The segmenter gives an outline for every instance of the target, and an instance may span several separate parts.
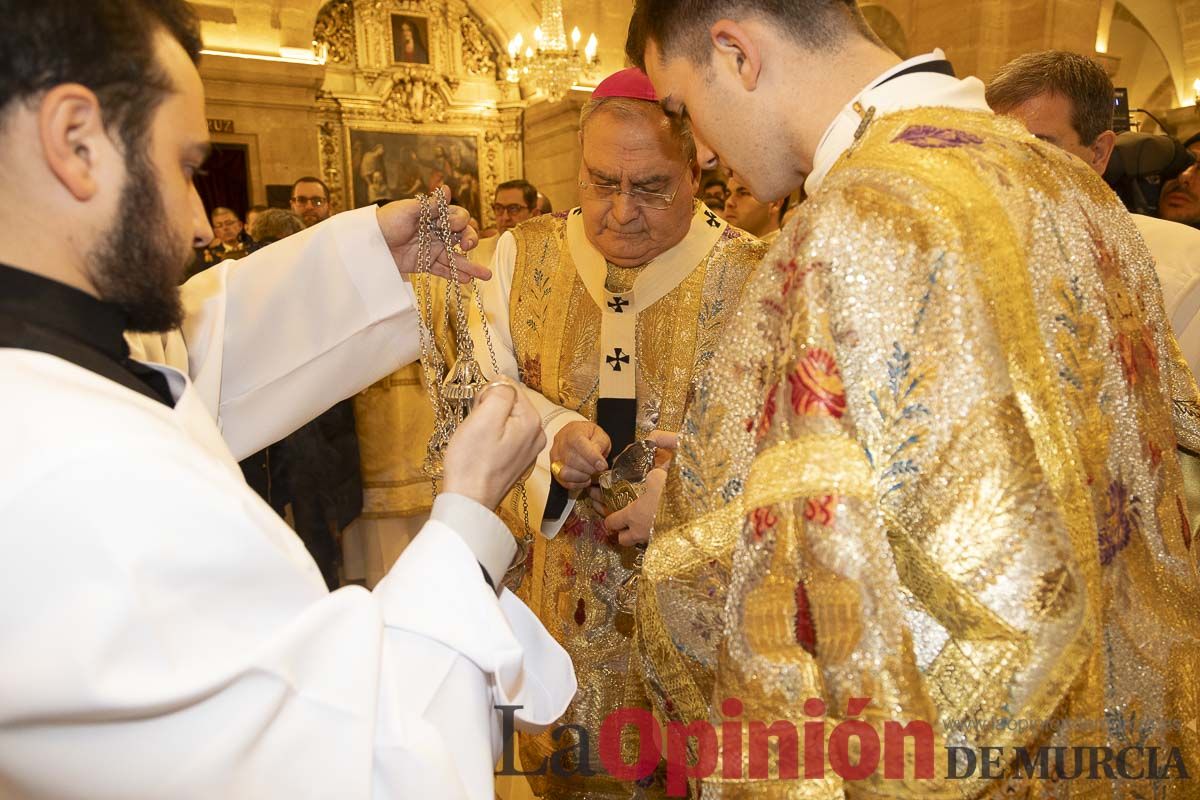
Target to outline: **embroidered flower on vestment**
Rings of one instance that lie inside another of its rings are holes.
[[[907,128],[892,140],[893,143],[902,143],[922,148],[954,148],[968,146],[979,145],[983,143],[983,139],[973,134],[958,130],[927,125],[915,125]]]
[[[755,538],[760,540],[766,532],[774,528],[778,523],[778,519],[773,513],[769,507],[760,507],[752,512],[750,516],[750,522],[754,531]]]
[[[540,391],[541,368],[539,356],[529,356],[522,361],[519,368],[519,376],[522,383],[536,391]]]
[[[747,431],[755,433],[755,441],[761,441],[766,435],[770,428],[777,410],[777,396],[779,387],[778,383],[770,388],[763,402],[762,409],[757,419],[752,418],[747,421]]]
[[[1109,485],[1107,496],[1107,506],[1103,528],[1099,534],[1100,559],[1103,566],[1110,564],[1121,550],[1127,547],[1134,535],[1140,531],[1142,524],[1141,498],[1131,492],[1130,488],[1121,480],[1113,480]]]
[[[808,351],[789,377],[792,410],[798,415],[815,416],[822,415],[840,419],[846,411],[846,399],[844,386],[839,369],[832,354],[822,348],[815,348]]]
[[[828,496],[809,498],[806,502],[804,515],[807,520],[826,526],[831,525],[835,518],[838,501],[838,495],[826,495]]]

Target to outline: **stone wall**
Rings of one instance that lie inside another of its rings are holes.
[[[578,206],[579,168],[582,152],[578,134],[580,111],[588,96],[575,92],[559,104],[540,103],[527,109],[525,116],[525,177],[549,198],[556,212]]]
[[[1111,71],[1117,72],[1121,55],[1107,48],[1116,0],[896,0],[859,0],[869,20],[889,30],[899,27],[883,38],[907,44],[908,56],[942,47],[960,74],[973,74],[987,81],[1007,61],[1027,52],[1049,49],[1062,49],[1092,55],[1098,45],[1115,57]],[[1162,112],[1181,101],[1188,106],[1193,101],[1193,82],[1200,77],[1200,0],[1124,0],[1120,1],[1145,27],[1166,57],[1177,96],[1154,108]],[[1148,91],[1141,91],[1143,100],[1158,94]]]
[[[1094,50],[1100,15],[1100,0],[973,0],[965,3],[960,0],[911,0],[892,4],[901,10],[896,16],[908,25],[908,37],[914,54],[942,46],[960,74],[977,75],[986,81],[1002,66],[1016,56],[1031,51],[1050,49],[1062,49],[1091,54]]]
[[[266,186],[270,184],[289,184],[300,176],[320,174],[317,144],[317,92],[324,78],[324,69],[318,66],[251,60],[209,55],[203,57],[200,69],[206,91],[206,115],[211,121],[233,122],[233,132],[212,132],[214,142],[247,145],[252,204],[266,204]]]

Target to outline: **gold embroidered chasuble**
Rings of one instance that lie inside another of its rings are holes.
[[[712,365],[698,381],[639,588],[638,635],[652,696],[662,716],[683,720],[824,722],[827,738],[854,698],[872,698],[863,718],[882,732],[882,721],[929,720],[937,737],[935,780],[913,781],[911,744],[907,780],[884,780],[883,765],[868,779],[845,783],[826,765],[822,779],[796,779],[747,780],[747,763],[721,766],[704,784],[705,798],[1195,797],[1200,709],[1200,604],[1196,552],[1176,447],[1200,453],[1200,405],[1165,316],[1154,265],[1126,211],[1092,171],[1007,120],[972,111],[924,107],[871,120],[752,277]],[[1015,747],[1129,746],[1179,747],[1193,781],[1076,780],[946,780],[945,746],[1002,747],[1006,775],[1012,775]],[[740,698],[741,715],[725,718],[720,703]]]
[[[600,768],[598,743],[601,723],[609,713],[623,706],[648,707],[632,642],[638,548],[618,546],[585,501],[576,505],[555,539],[536,536],[521,594],[574,659],[580,691],[560,724],[583,725],[590,737],[592,778],[577,777],[565,780],[552,774],[529,778],[535,792],[549,798],[629,798],[634,787],[607,777]],[[610,303],[629,298],[636,306],[643,271],[661,266],[657,260],[642,268],[625,269],[606,264],[596,251],[580,252],[581,226],[570,242],[571,213],[530,220],[514,231],[517,255],[510,296],[512,340],[522,382],[557,405],[595,421],[602,388],[601,371],[615,364],[601,348],[602,313],[595,278],[597,268]],[[705,240],[672,288],[630,320],[634,337],[636,434],[643,435],[655,429],[678,430],[691,395],[693,380],[711,357],[737,303],[744,282],[765,252],[767,246],[719,221],[699,206],[689,234],[676,249]],[[572,731],[556,741],[547,734],[522,740],[522,761],[526,770],[577,742]],[[661,796],[661,786],[653,785],[646,796]],[[583,266],[575,262],[581,257],[600,262]]]

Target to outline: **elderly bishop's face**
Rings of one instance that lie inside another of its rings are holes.
[[[581,190],[581,206],[587,238],[610,262],[621,267],[641,267],[677,244],[687,235],[694,212],[693,198],[699,176],[698,165],[685,159],[680,143],[672,134],[670,122],[657,106],[647,102],[644,113],[618,114],[601,107],[588,118],[583,133],[583,156],[579,180],[590,187]]]

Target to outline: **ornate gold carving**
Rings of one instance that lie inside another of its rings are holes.
[[[462,38],[462,60],[467,73],[496,79],[498,75],[497,70],[496,51],[484,34],[479,22],[468,13],[462,19],[460,30]]]
[[[382,109],[382,116],[389,121],[422,123],[446,121],[447,100],[443,95],[443,81],[428,78],[418,74],[398,75],[394,80],[390,91],[383,102]]]
[[[319,148],[322,171],[324,179],[329,189],[331,205],[335,209],[344,209],[343,196],[344,190],[341,166],[342,162],[341,125],[339,121],[331,120],[324,120],[319,125]]]
[[[313,35],[314,43],[319,47],[326,46],[328,63],[354,65],[356,58],[356,37],[354,25],[354,9],[351,0],[331,0],[322,7],[317,17]]]
[[[521,133],[518,131],[507,131],[503,132],[497,131],[488,131],[485,137],[488,142],[498,142],[506,146],[513,146],[521,143]]]
[[[522,175],[522,114],[518,87],[498,79],[504,58],[499,41],[464,0],[326,0],[318,19],[313,39],[328,47],[329,64],[343,66],[329,71],[319,98],[319,142],[323,174],[337,202],[350,203],[356,173],[350,159],[349,128],[429,135],[476,135],[479,184],[472,189],[480,196],[490,198],[500,182]],[[428,20],[426,47],[430,63],[394,62],[392,16],[396,14]],[[484,225],[493,224],[488,203],[478,209]],[[463,83],[469,84],[468,91],[458,92]]]
[[[423,42],[428,59],[428,66],[440,72],[451,72],[453,60],[450,53],[450,33],[447,29],[447,20],[443,3],[418,0],[353,0],[357,24],[359,61],[362,66],[380,68],[385,68],[395,63],[392,21],[393,14],[425,18],[428,22],[427,34],[428,41]]]
[[[485,191],[494,193],[494,187],[498,185],[499,165],[501,150],[501,141],[505,138],[504,134],[496,130],[488,130],[484,136],[485,148],[480,159],[480,178]]]

